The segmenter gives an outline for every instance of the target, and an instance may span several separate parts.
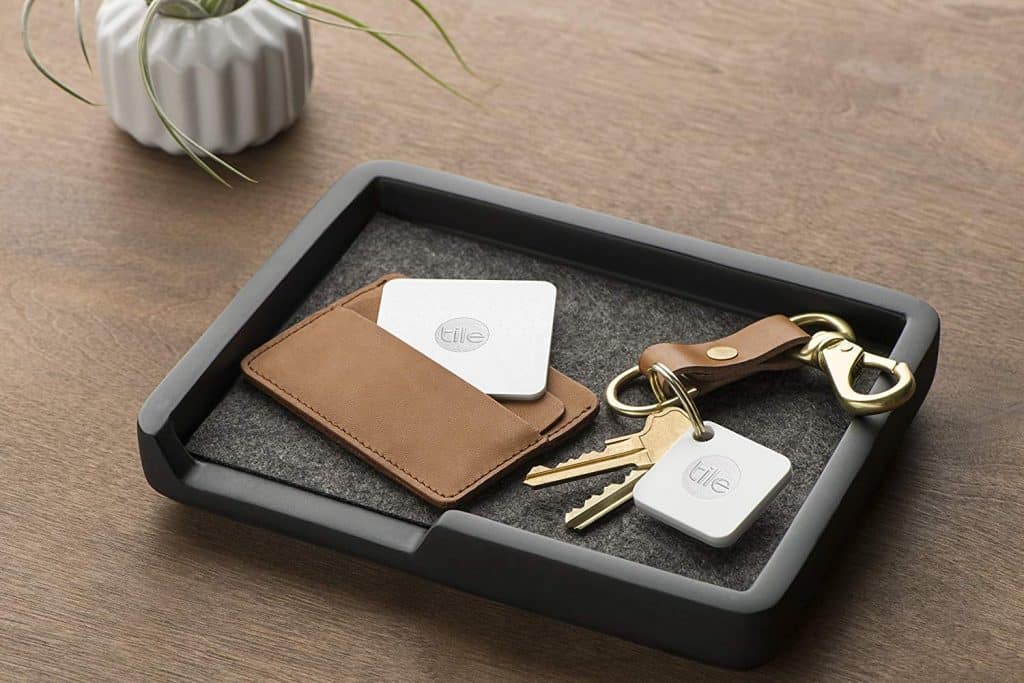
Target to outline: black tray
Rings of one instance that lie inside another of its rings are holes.
[[[724,666],[749,667],[768,659],[791,627],[822,573],[824,563],[853,518],[930,386],[938,349],[938,317],[928,305],[900,293],[429,170],[388,162],[373,162],[353,170],[330,190],[146,401],[139,415],[140,450],[146,477],[155,489],[174,499],[395,566],[476,593]],[[919,388],[911,403],[892,413],[851,421],[783,535],[770,548],[754,582],[740,590],[684,576],[506,525],[465,511],[449,511],[422,524],[192,455],[184,445],[239,378],[239,360],[292,318],[365,227],[379,213],[444,228],[689,299],[745,315],[823,310],[845,316],[860,334],[914,368]]]

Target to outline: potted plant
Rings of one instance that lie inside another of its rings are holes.
[[[220,157],[266,141],[295,122],[305,102],[312,76],[309,20],[369,35],[456,97],[473,101],[429,70],[393,41],[394,33],[373,28],[354,17],[314,0],[103,0],[97,14],[96,49],[104,99],[112,121],[143,144],[186,155],[220,183],[227,184],[215,165],[245,180],[256,182]],[[74,98],[88,104],[96,104],[61,81],[42,64],[33,50],[28,23],[35,0],[25,0],[21,16],[23,46],[31,62],[43,75]],[[420,0],[408,0],[437,31],[463,69],[473,74],[441,23]],[[91,64],[82,31],[81,0],[74,0],[74,17],[81,54],[91,70]]]

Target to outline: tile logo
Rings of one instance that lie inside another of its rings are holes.
[[[726,496],[738,487],[741,476],[741,471],[738,465],[730,458],[719,455],[708,455],[698,458],[689,465],[684,474],[682,483],[685,490],[696,498],[705,500],[721,498]]]
[[[466,317],[457,317],[446,321],[437,328],[434,335],[435,341],[444,350],[459,353],[470,352],[480,348],[489,340],[490,332],[486,324],[474,318]]]

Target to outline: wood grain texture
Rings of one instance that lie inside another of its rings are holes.
[[[20,51],[14,5],[5,10],[0,112],[0,678],[156,678],[621,679],[625,669],[640,679],[714,680],[730,674],[497,604],[167,501],[148,488],[138,466],[133,420],[143,399],[324,190],[346,170],[365,159],[392,158],[430,166],[893,287],[930,301],[943,317],[943,340],[936,382],[896,461],[787,652],[750,679],[1014,679],[1024,671],[1024,452],[1021,372],[1024,367],[1024,137],[1024,7],[1010,0],[883,2],[804,0],[772,3],[562,0],[558,3],[451,0],[435,7],[474,64],[500,81],[484,114],[455,101],[364,37],[316,26],[314,91],[301,121],[277,140],[233,158],[261,184],[223,191],[184,160],[142,148],[110,125],[102,111],[77,104],[37,77]],[[74,54],[69,3],[39,3],[35,44],[49,65],[91,93],[99,91]],[[357,0],[351,10],[379,27],[423,31],[423,23],[405,4]],[[481,90],[449,62],[437,40],[419,39],[410,47],[464,88]]]

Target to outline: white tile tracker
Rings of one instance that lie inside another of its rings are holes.
[[[686,432],[635,486],[634,499],[637,508],[656,519],[714,547],[726,547],[734,544],[791,478],[792,466],[788,458],[762,445],[714,423],[704,421],[715,433],[711,439],[704,441],[695,440],[692,429]]]
[[[379,326],[483,392],[497,398],[513,400],[534,400],[546,391],[557,289],[548,281],[428,279],[399,278],[384,284],[377,320]]]

